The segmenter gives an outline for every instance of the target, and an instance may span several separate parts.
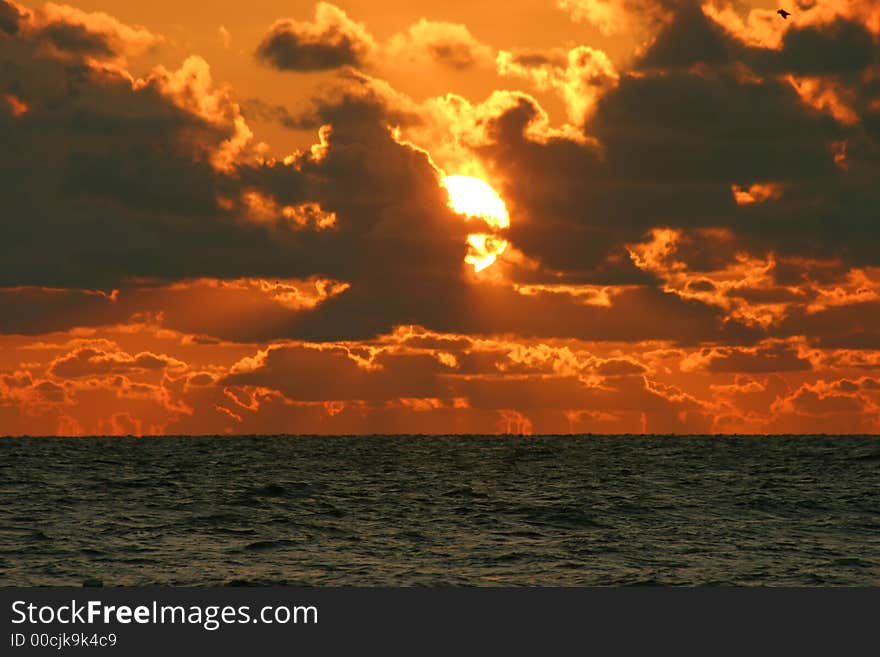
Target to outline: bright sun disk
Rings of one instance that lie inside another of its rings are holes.
[[[479,217],[483,219],[491,226],[497,228],[508,228],[510,223],[509,216],[505,203],[490,185],[482,180],[468,176],[458,175],[444,177],[443,183],[449,193],[449,206],[457,213],[470,217]]]
[[[461,175],[446,176],[442,182],[449,195],[449,206],[455,212],[462,215],[467,219],[471,217],[480,217],[491,228],[498,230],[508,228],[510,224],[509,216],[505,203],[489,184],[480,179]],[[464,261],[473,266],[475,272],[480,272],[495,262],[498,256],[502,254],[508,245],[507,241],[495,235],[482,233],[469,234],[467,239],[468,251]]]

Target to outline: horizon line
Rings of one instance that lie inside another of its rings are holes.
[[[84,435],[62,434],[42,434],[0,435],[0,439],[41,439],[136,438],[141,439],[186,438],[331,438],[347,437],[352,438],[391,438],[398,437],[431,438],[463,437],[474,438],[512,438],[578,437],[631,438],[661,437],[670,438],[697,438],[760,437],[764,438],[781,437],[817,438],[824,437],[851,437],[880,438],[880,433],[643,433],[597,433],[593,432],[573,433],[453,433],[446,432],[431,433],[384,432],[378,433],[258,433],[224,434],[209,433],[201,434],[90,434]]]

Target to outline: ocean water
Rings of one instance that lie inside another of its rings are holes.
[[[0,585],[77,585],[96,580],[106,585],[769,585],[880,585],[880,440],[876,437],[644,437],[629,436],[459,437],[269,437],[0,439]]]

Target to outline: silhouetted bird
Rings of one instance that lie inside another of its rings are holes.
[[[777,12],[783,19],[787,19],[791,14],[787,11],[783,9],[779,9]]]

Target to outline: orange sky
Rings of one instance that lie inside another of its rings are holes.
[[[76,5],[0,0],[0,129],[2,182],[0,300],[0,435],[222,433],[880,433],[880,190],[880,10],[869,0],[798,0],[784,22],[770,3],[674,0],[451,1],[438,6],[401,1],[212,3],[80,1]]]

